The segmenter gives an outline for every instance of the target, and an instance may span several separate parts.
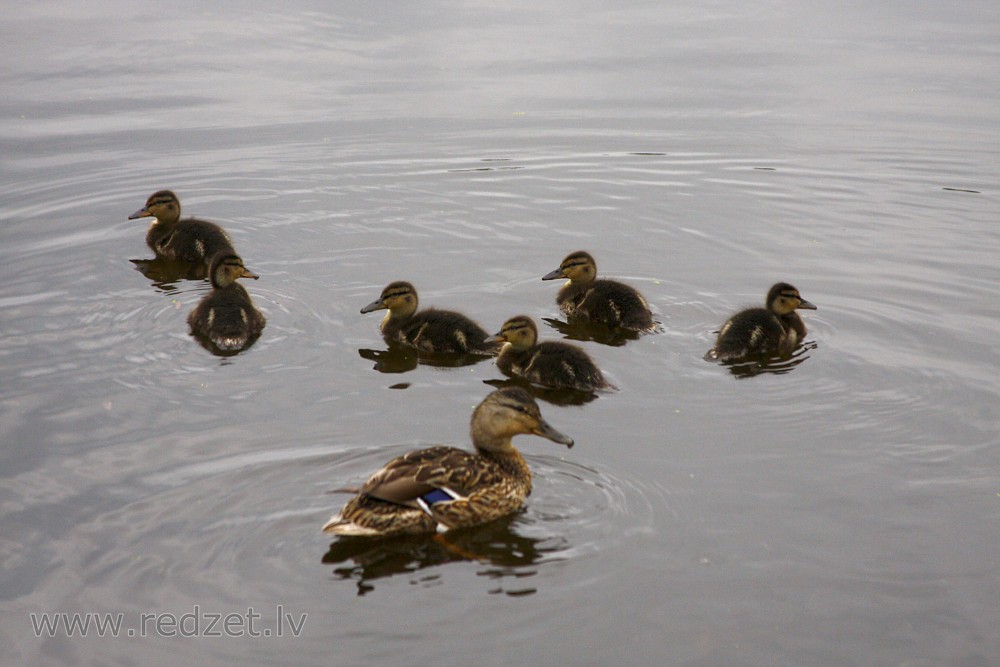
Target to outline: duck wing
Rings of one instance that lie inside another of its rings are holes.
[[[452,447],[440,446],[407,453],[392,460],[368,479],[360,489],[361,495],[367,495],[388,502],[411,507],[420,507],[418,500],[437,490],[445,490],[454,499],[467,496],[476,486],[494,482],[500,477],[494,465],[476,454]]]

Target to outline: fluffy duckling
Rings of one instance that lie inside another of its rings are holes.
[[[379,298],[361,309],[362,314],[383,309],[389,309],[379,326],[386,341],[400,343],[424,352],[481,354],[495,354],[499,346],[484,329],[462,314],[452,311],[430,308],[417,312],[418,296],[412,284],[404,281],[392,282],[382,290]]]
[[[377,536],[428,533],[478,525],[507,515],[519,509],[531,491],[531,474],[526,461],[512,443],[512,437],[519,434],[534,434],[572,448],[573,440],[552,427],[542,418],[538,405],[524,388],[508,387],[492,392],[474,410],[471,420],[471,437],[476,453],[448,446],[437,446],[408,453],[393,459],[368,479],[346,505],[324,525],[323,530],[334,535]]]
[[[711,360],[730,361],[741,359],[750,355],[771,353],[789,354],[806,336],[806,328],[796,309],[817,310],[816,306],[802,298],[798,290],[790,284],[782,282],[771,287],[766,298],[765,307],[745,309],[732,316],[719,331],[715,347],[707,353],[706,358]]]
[[[257,275],[246,269],[241,258],[230,252],[221,252],[214,257],[210,266],[210,277],[213,290],[203,298],[189,316],[188,321],[192,333],[208,339],[221,351],[231,351],[243,349],[255,337],[260,334],[266,323],[265,317],[255,308],[245,288],[236,282],[239,277],[258,279]]]
[[[652,331],[657,328],[647,302],[639,292],[630,286],[609,279],[596,279],[597,270],[594,258],[586,251],[578,251],[567,255],[558,268],[543,276],[541,280],[568,279],[557,295],[557,303],[567,317],[601,323],[614,327],[640,332]]]
[[[162,190],[151,195],[143,208],[128,216],[129,220],[152,216],[155,220],[149,227],[146,238],[147,245],[159,256],[193,262],[209,264],[214,257],[221,252],[235,253],[230,237],[222,228],[211,222],[191,218],[180,220],[181,208],[177,196],[169,190]]]
[[[609,387],[600,370],[587,354],[579,347],[568,343],[552,341],[537,343],[538,331],[534,322],[530,317],[522,315],[506,320],[497,336],[497,340],[504,343],[496,362],[499,369],[506,375],[521,377],[533,383],[553,388],[593,391]]]

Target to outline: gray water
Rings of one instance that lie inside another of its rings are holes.
[[[1000,429],[997,343],[1000,5],[973,3],[596,3],[253,3],[231,7],[187,3],[57,2],[23,5],[1,17],[0,354],[0,664],[554,665],[1000,665]],[[396,540],[351,552],[319,530],[345,498],[328,491],[358,482],[395,454],[438,442],[468,447],[468,415],[501,376],[491,361],[448,368],[387,357],[375,315],[358,313],[392,279],[413,281],[425,304],[460,309],[494,332],[507,317],[524,312],[540,322],[543,338],[560,339],[554,284],[538,279],[581,247],[596,255],[600,272],[640,288],[664,330],[620,345],[578,340],[620,390],[578,405],[541,400],[545,418],[578,442],[571,451],[530,436],[516,440],[534,470],[535,488],[523,513],[438,541]],[[130,260],[149,258],[144,222],[125,219],[161,187],[176,190],[187,213],[220,222],[259,279],[246,286],[269,322],[257,343],[237,356],[215,357],[187,334],[186,315],[210,288],[205,281],[143,274]],[[804,313],[811,333],[795,357],[773,365],[724,367],[702,360],[720,323],[780,279],[792,281],[820,310]],[[122,614],[121,636],[37,631],[38,619],[70,614]],[[210,616],[260,614],[220,638],[205,631]],[[275,618],[306,619],[297,636]]]

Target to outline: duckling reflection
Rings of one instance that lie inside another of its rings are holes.
[[[529,316],[522,315],[508,319],[495,336],[503,345],[496,361],[497,366],[505,375],[523,378],[532,383],[555,389],[573,389],[585,391],[593,391],[611,388],[600,370],[585,351],[574,345],[556,341],[538,342],[538,330],[533,320]]]
[[[516,534],[515,527],[521,516],[515,513],[480,526],[449,531],[446,535],[426,536],[404,536],[387,539],[348,537],[335,540],[321,559],[324,564],[343,564],[332,571],[340,580],[356,580],[358,597],[374,590],[376,580],[400,574],[414,576],[419,570],[452,562],[475,560],[487,567],[480,573],[498,581],[492,592],[503,592],[513,596],[533,593],[536,589],[523,586],[523,578],[535,574],[535,565],[569,547],[563,538],[537,539]],[[503,579],[512,579],[514,586],[505,586]]]
[[[765,307],[748,308],[735,314],[719,330],[715,346],[704,355],[707,360],[730,362],[741,360],[753,355],[765,355],[769,354],[788,355],[803,341],[807,330],[801,317],[796,313],[796,309],[807,309],[816,310],[816,306],[802,298],[798,290],[788,283],[780,282],[770,288],[765,301]]]
[[[573,440],[555,429],[544,420],[534,399],[522,388],[505,388],[490,393],[472,412],[470,431],[475,453],[447,446],[437,446],[416,451],[394,458],[368,479],[346,505],[324,525],[323,530],[334,535],[367,537],[430,533],[482,524],[511,514],[523,505],[532,488],[531,472],[524,458],[512,444],[512,438],[519,434],[534,434],[572,448]]]
[[[484,329],[467,317],[457,312],[430,308],[418,312],[418,295],[413,285],[404,281],[396,281],[383,288],[379,298],[361,309],[362,314],[384,309],[388,310],[380,325],[380,329],[386,342],[403,344],[427,353],[457,353],[487,355],[496,354],[499,346]]]
[[[131,259],[137,270],[150,280],[153,286],[165,292],[173,291],[177,288],[176,283],[183,280],[202,280],[208,277],[208,266],[203,263],[195,263],[164,257],[158,256],[153,259]]]
[[[586,251],[577,251],[566,256],[558,268],[543,276],[542,280],[567,278],[568,282],[557,292],[557,303],[568,318],[588,321],[637,332],[654,332],[657,327],[647,302],[639,292],[630,286],[617,281],[597,278],[596,260]]]
[[[583,342],[593,342],[614,347],[623,346],[629,342],[640,338],[642,334],[638,332],[624,329],[609,327],[607,325],[580,320],[573,320],[566,322],[552,318],[542,318],[542,322],[555,330],[565,339]]]
[[[192,334],[211,343],[210,350],[225,353],[233,353],[243,350],[260,334],[266,323],[266,319],[254,306],[246,289],[235,281],[244,277],[258,279],[257,275],[246,269],[241,258],[228,252],[221,252],[212,260],[210,274],[213,290],[203,298],[189,316],[188,321]]]
[[[409,372],[421,365],[446,368],[454,368],[473,365],[482,362],[488,358],[481,354],[445,353],[429,353],[419,352],[414,348],[398,344],[391,343],[383,350],[364,348],[358,350],[360,357],[374,362],[373,369],[379,372],[389,374]]]
[[[559,406],[582,406],[594,400],[600,395],[595,391],[572,389],[559,389],[549,388],[533,384],[519,376],[501,379],[491,379],[483,380],[484,384],[499,389],[510,387],[518,387],[524,389],[535,399]]]
[[[815,342],[808,342],[794,351],[789,355],[762,355],[752,356],[741,361],[727,363],[727,367],[730,373],[738,379],[745,379],[765,374],[782,375],[790,372],[810,357],[809,351],[816,349],[817,345]]]
[[[374,362],[373,369],[382,373],[390,374],[407,372],[417,368],[419,360],[418,353],[412,348],[399,345],[390,345],[386,350],[379,350],[364,348],[358,350],[360,357]]]
[[[168,190],[162,190],[155,193],[148,198],[145,206],[127,217],[131,220],[146,217],[155,218],[147,231],[146,243],[159,257],[197,263],[208,264],[218,253],[236,254],[230,237],[223,229],[214,223],[193,218],[180,220],[181,208],[179,200],[173,192]]]

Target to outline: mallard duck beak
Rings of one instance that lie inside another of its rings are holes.
[[[552,280],[561,278],[565,277],[561,268],[558,268],[548,273],[541,278],[543,280]]]
[[[376,310],[384,309],[387,307],[382,299],[378,299],[363,307],[360,311],[362,314],[372,312]]]
[[[238,277],[245,278],[259,279],[259,275],[252,272],[248,269],[244,268],[243,273]]]
[[[132,214],[127,217],[131,220],[136,219],[143,217],[148,217],[152,215],[145,206],[144,208],[138,210]]]
[[[572,448],[574,444],[574,440],[568,436],[558,431],[550,425],[544,419],[539,419],[539,423],[532,431],[533,434],[543,437],[557,443],[566,445],[568,448]]]
[[[817,306],[806,300],[800,298],[800,304],[796,307],[799,309],[804,309],[817,310]]]
[[[497,332],[494,336],[492,340],[493,342],[502,343],[508,342],[508,340],[502,332]]]

